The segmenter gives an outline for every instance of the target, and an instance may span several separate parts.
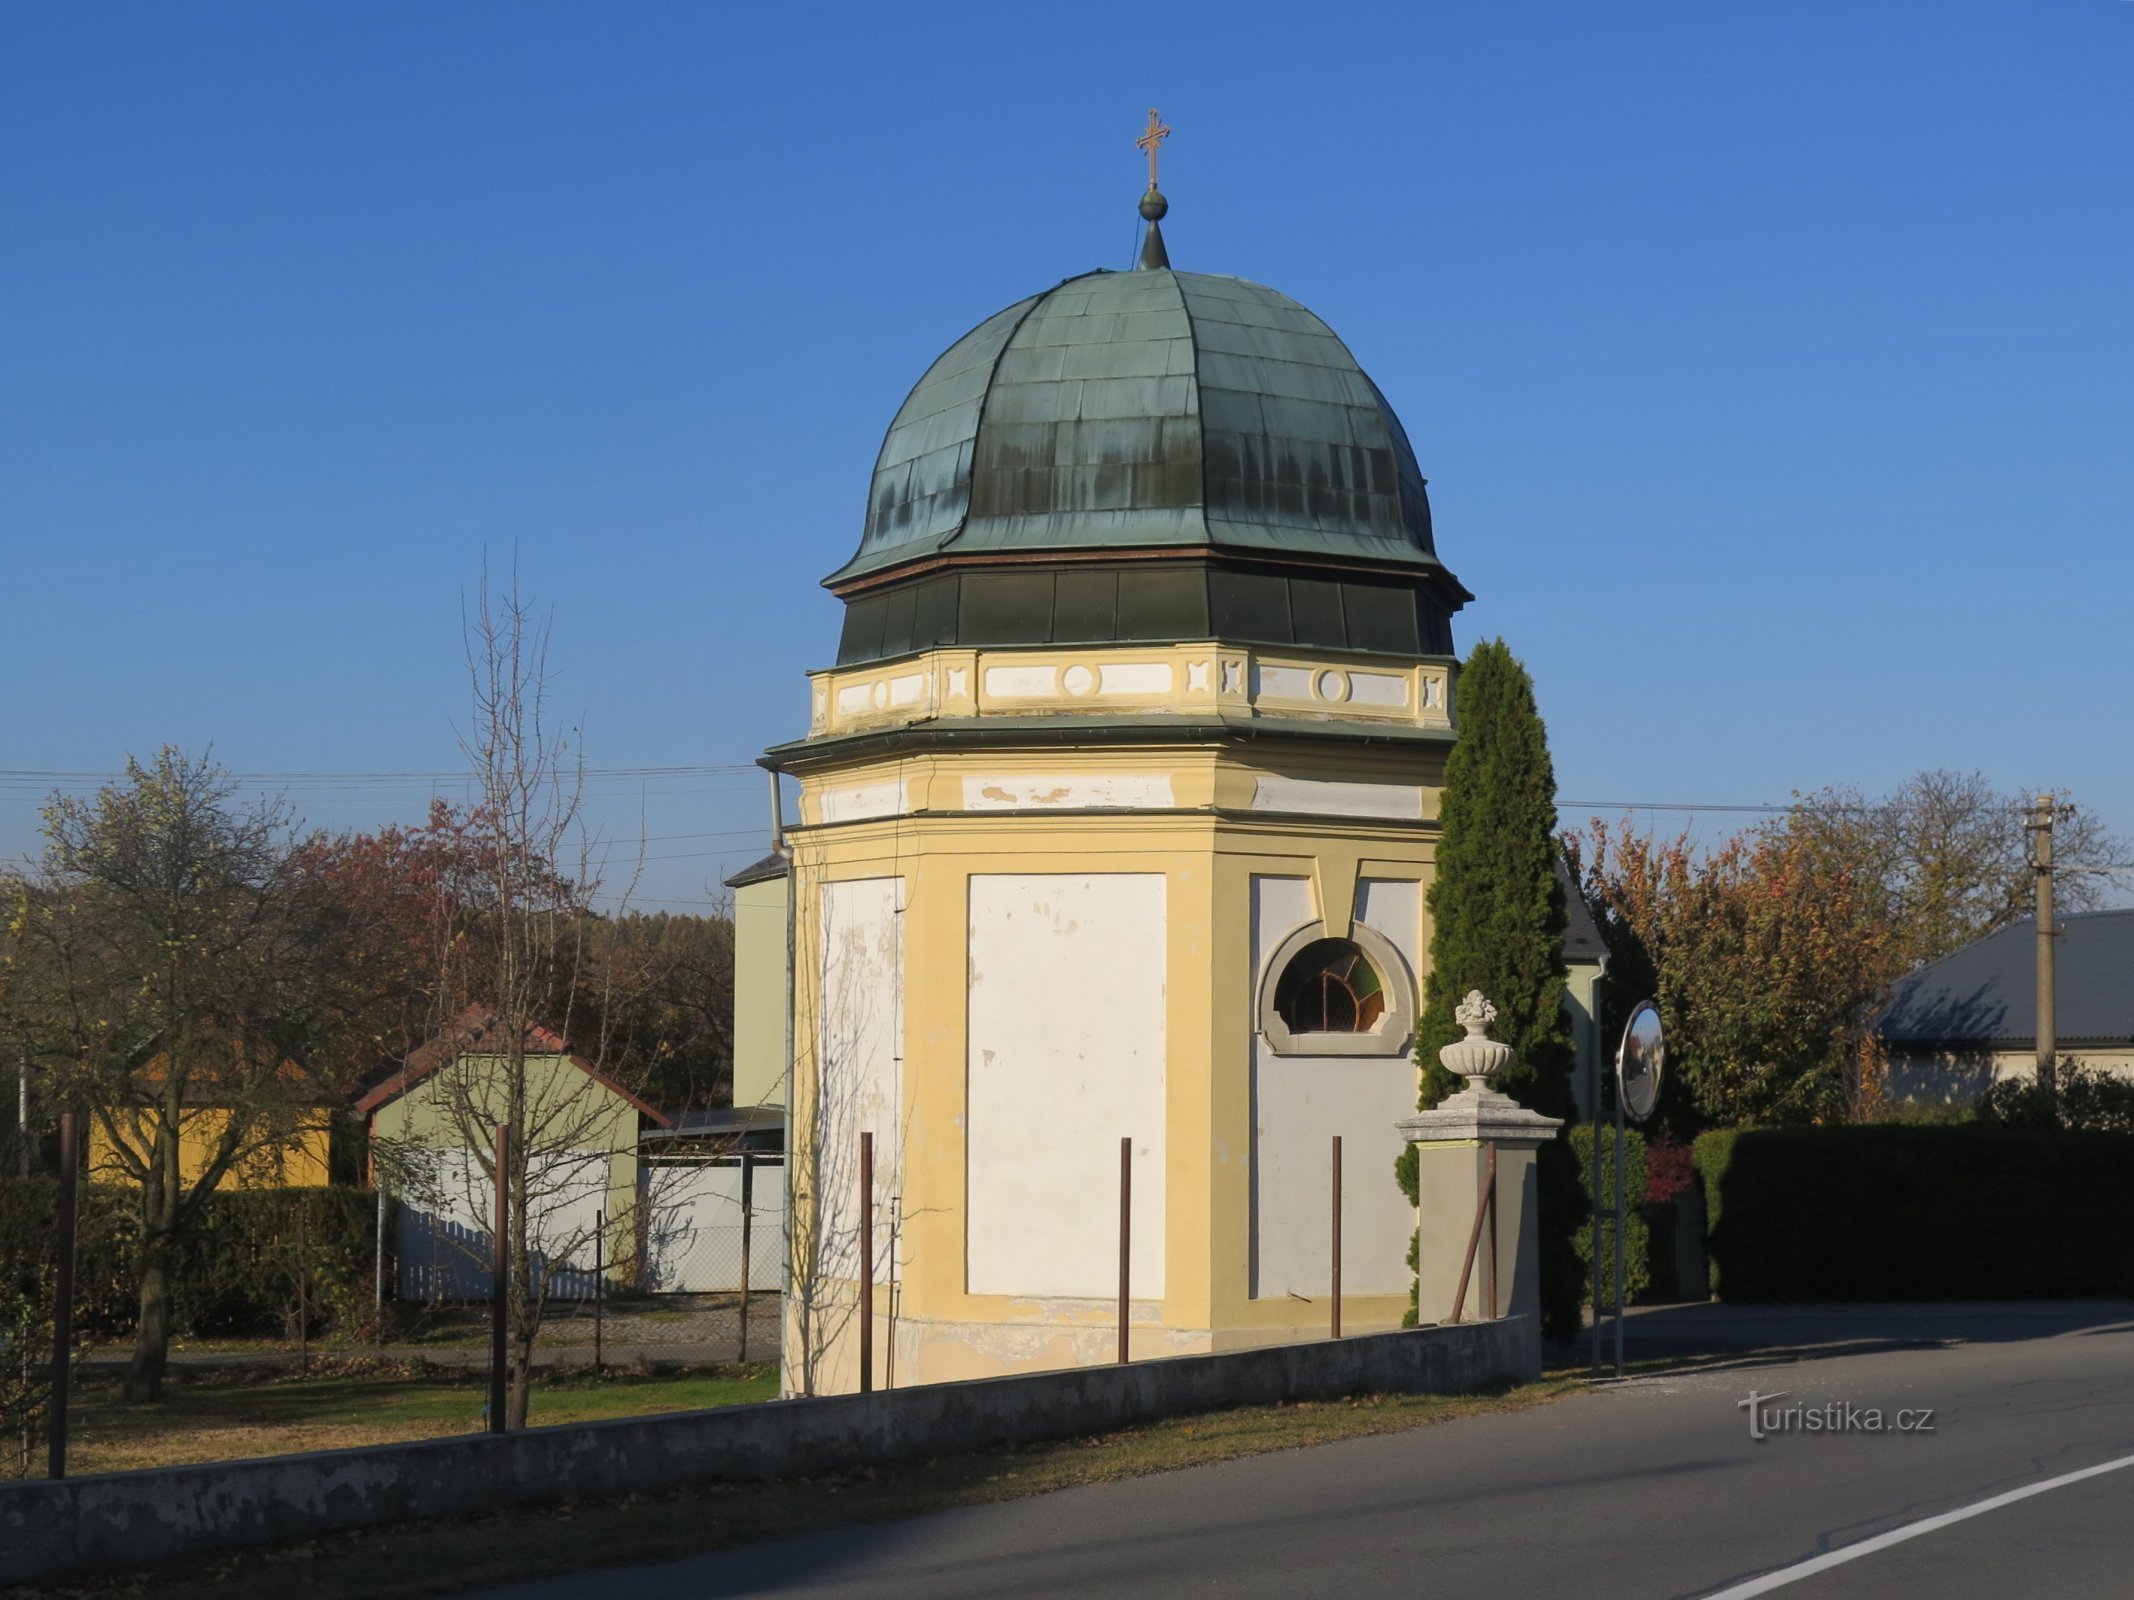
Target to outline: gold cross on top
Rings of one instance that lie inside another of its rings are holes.
[[[1161,122],[1157,109],[1150,108],[1146,129],[1136,141],[1137,148],[1143,149],[1147,154],[1149,166],[1149,186],[1152,191],[1157,188],[1158,151],[1161,143],[1170,136],[1171,129]]]

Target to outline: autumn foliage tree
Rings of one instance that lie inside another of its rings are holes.
[[[1597,821],[1565,840],[1612,953],[1608,990],[1617,1003],[1656,994],[1668,1029],[1672,1085],[1663,1097],[1661,1117],[1677,1126],[1870,1119],[1883,1113],[1871,1023],[1891,984],[1906,972],[2028,914],[2033,876],[2026,857],[2022,797],[1997,790],[1979,773],[1922,772],[1879,800],[1847,787],[1803,795],[1781,815],[1701,853],[1686,835],[1666,842]],[[2100,904],[2107,880],[2098,869],[2120,857],[2123,847],[2090,812],[2075,806],[2056,833],[2060,903],[2075,910]]]
[[[1851,1079],[1874,1007],[1901,966],[1901,939],[1891,921],[1885,885],[1859,853],[1821,828],[1789,817],[1743,833],[1700,856],[1687,836],[1662,841],[1599,821],[1565,839],[1612,954],[1610,987],[1618,996],[1654,995],[1667,1030],[1669,1067],[1686,1097],[1663,1107],[1663,1117],[1728,1126],[1833,1121],[1847,1111]]]
[[[393,999],[374,1042],[380,1063],[396,1062],[447,1026],[458,1007],[489,1002],[496,942],[481,924],[481,907],[493,898],[484,812],[438,799],[423,824],[312,838],[300,847],[304,861],[341,900],[362,940],[352,958],[363,977]],[[611,1057],[619,1075],[643,1086],[646,1097],[668,1112],[728,1103],[731,1094],[733,928],[729,909],[715,905],[708,915],[627,912],[606,916],[585,907],[543,924],[562,947],[544,959],[582,964],[581,981],[559,987],[536,1019],[538,1025]],[[567,908],[575,905],[563,866],[549,868],[544,894]]]

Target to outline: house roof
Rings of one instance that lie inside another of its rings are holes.
[[[444,1066],[464,1056],[503,1054],[508,1041],[493,1008],[477,1003],[464,1009],[448,1026],[409,1054],[400,1066],[356,1102],[355,1111],[368,1116]],[[663,1128],[671,1127],[671,1119],[575,1052],[559,1034],[535,1024],[525,1030],[524,1043],[528,1055],[563,1058]]]
[[[706,1108],[679,1113],[669,1129],[646,1136],[647,1141],[733,1138],[759,1132],[782,1132],[786,1124],[786,1108],[775,1105]]]
[[[1608,954],[1606,945],[1589,906],[1560,852],[1554,862],[1556,875],[1565,893],[1567,923],[1562,940],[1562,953],[1568,965],[1600,965],[1606,961]]]
[[[786,855],[780,851],[775,851],[723,880],[724,886],[737,889],[761,882],[788,877],[791,866]]]
[[[2026,918],[1981,938],[1899,980],[1875,1028],[1886,1044],[2020,1047],[2036,1043],[2036,924]],[[2134,1045],[2134,909],[2071,914],[2060,921],[2055,988],[2055,1034],[2060,1045]]]

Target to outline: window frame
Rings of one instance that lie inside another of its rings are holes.
[[[1360,920],[1352,920],[1345,936],[1332,934],[1321,920],[1296,928],[1275,948],[1258,979],[1257,1030],[1277,1056],[1322,1057],[1379,1057],[1409,1055],[1416,1023],[1416,981],[1405,959],[1390,941]],[[1274,1002],[1281,978],[1303,950],[1320,941],[1345,937],[1377,971],[1385,999],[1385,1010],[1370,1030],[1361,1032],[1291,1032]]]

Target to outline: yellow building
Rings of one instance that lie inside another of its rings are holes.
[[[596,1234],[604,1236],[608,1264],[630,1262],[643,1218],[638,1144],[645,1129],[669,1129],[672,1121],[543,1027],[528,1028],[514,1070],[505,1026],[488,1006],[470,1006],[355,1104],[367,1124],[384,1183],[399,1199],[401,1294],[449,1298],[485,1294],[494,1190],[485,1170],[495,1126],[506,1118],[514,1086],[523,1097],[526,1177],[521,1193],[529,1239],[550,1270],[591,1268]]]
[[[271,1137],[249,1136],[250,1147],[225,1173],[218,1187],[243,1188],[324,1187],[333,1182],[336,1169],[353,1163],[335,1161],[346,1133],[345,1119],[330,1108],[314,1108],[276,1117],[277,1128]],[[117,1107],[91,1118],[87,1151],[88,1176],[91,1182],[134,1183],[139,1181],[111,1136],[114,1125],[124,1146],[139,1159],[152,1147],[158,1116],[138,1107]],[[228,1109],[201,1105],[182,1111],[179,1121],[179,1181],[185,1185],[196,1182],[209,1165],[229,1124]]]
[[[790,996],[786,980],[788,956],[788,860],[780,849],[723,881],[732,892],[735,929],[733,983],[733,1106],[736,1110],[782,1108],[788,1103],[788,1081]]]
[[[1422,474],[1394,411],[1331,329],[1298,303],[1260,284],[1169,268],[1152,188],[1141,267],[1075,277],[986,319],[935,362],[900,408],[878,457],[859,551],[826,582],[847,608],[836,665],[811,675],[808,734],[764,758],[800,784],[800,816],[787,832],[794,944],[791,1258],[785,1349],[789,1389],[824,1393],[857,1386],[861,1134],[873,1135],[874,1379],[919,1382],[1113,1360],[1121,1252],[1121,1140],[1130,1147],[1130,1348],[1136,1357],[1320,1337],[1329,1323],[1332,1138],[1344,1140],[1344,1330],[1394,1328],[1408,1305],[1411,1212],[1391,1176],[1418,1087],[1410,1043],[1429,941],[1426,914],[1454,673],[1450,617],[1470,596],[1436,555]]]

